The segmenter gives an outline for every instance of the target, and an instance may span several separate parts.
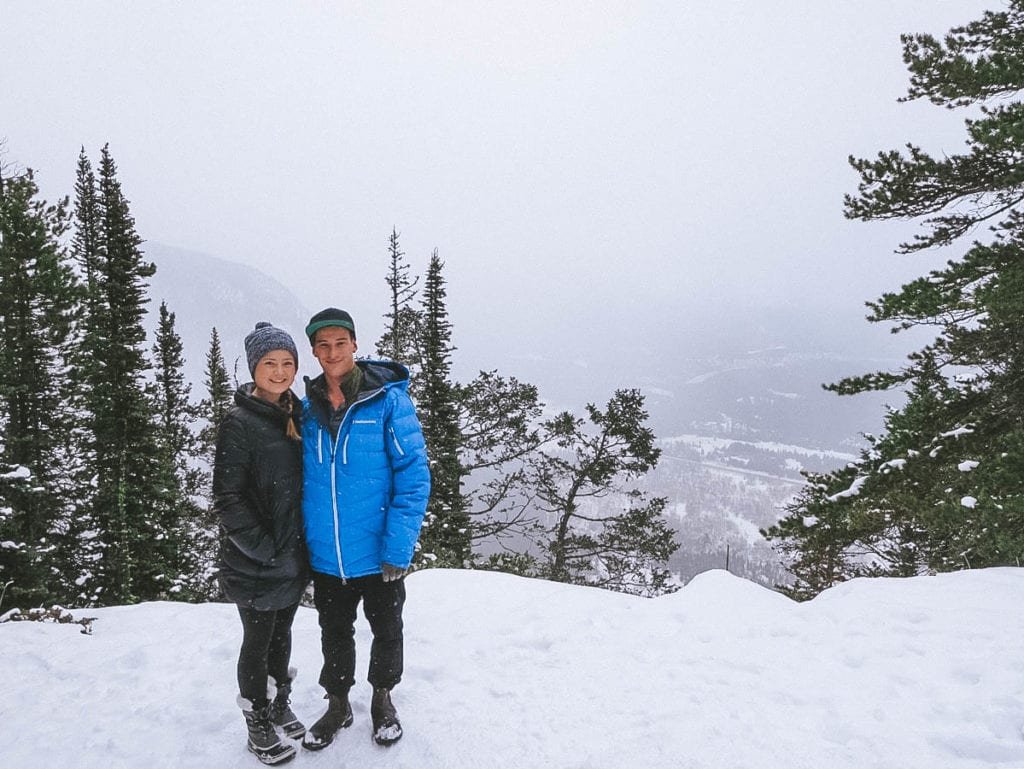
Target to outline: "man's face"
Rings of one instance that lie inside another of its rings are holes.
[[[348,329],[334,326],[329,326],[316,331],[313,339],[312,352],[320,364],[326,377],[335,381],[339,380],[351,371],[355,366],[354,355],[358,348]]]

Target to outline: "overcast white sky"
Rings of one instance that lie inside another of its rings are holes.
[[[109,141],[142,238],[254,265],[284,282],[312,309],[333,303],[377,324],[387,299],[384,277],[388,236],[396,225],[413,268],[421,271],[435,246],[447,263],[450,307],[458,335],[531,336],[557,328],[562,344],[606,321],[632,335],[649,333],[651,318],[809,300],[859,319],[864,301],[924,271],[934,260],[890,255],[904,228],[844,221],[841,196],[857,184],[846,155],[869,155],[913,140],[935,151],[962,149],[962,116],[925,104],[896,104],[907,87],[898,34],[923,30],[939,34],[998,5],[999,0],[797,0],[425,2],[7,2],[0,13],[0,137],[7,138],[6,159],[35,169],[47,197],[71,193],[77,154],[83,144],[94,159]]]

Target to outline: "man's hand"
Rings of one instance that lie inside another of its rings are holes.
[[[406,569],[400,568],[387,563],[382,563],[382,576],[384,582],[391,582],[402,578],[406,574]]]

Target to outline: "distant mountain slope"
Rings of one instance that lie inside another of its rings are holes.
[[[186,378],[193,383],[193,395],[198,398],[205,394],[201,385],[212,328],[217,327],[229,372],[233,372],[237,360],[239,381],[248,381],[249,377],[244,357],[243,340],[259,320],[267,320],[292,333],[303,359],[300,363],[300,373],[312,373],[315,362],[308,354],[308,345],[304,344],[303,329],[311,313],[296,296],[274,279],[251,267],[218,258],[157,243],[148,242],[143,245],[145,257],[157,264],[157,271],[150,281],[151,302],[147,322],[147,330],[152,340],[161,301],[166,301],[170,311],[176,314],[176,328],[183,341],[186,359]]]
[[[696,356],[670,355],[646,357],[640,349],[618,354],[610,366],[602,363],[600,353],[579,351],[571,363],[552,354],[514,357],[507,364],[518,377],[541,385],[541,395],[555,407],[579,410],[586,401],[604,402],[616,388],[637,387],[645,394],[652,427],[658,436],[697,434],[755,442],[773,442],[853,455],[864,442],[861,433],[877,431],[881,427],[886,403],[897,405],[903,400],[899,392],[839,396],[823,389],[822,385],[851,375],[899,367],[900,358],[871,358],[865,355],[830,351],[826,348],[789,346],[751,352],[730,352],[724,343],[719,353]],[[786,341],[786,329],[780,329],[777,336]]]

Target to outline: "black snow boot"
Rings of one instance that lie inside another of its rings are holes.
[[[271,703],[267,700],[253,702],[240,697],[240,701],[248,732],[248,749],[264,764],[273,765],[288,762],[295,757],[296,751],[293,745],[282,742],[275,730],[270,717]]]
[[[309,729],[306,733],[302,743],[303,747],[309,750],[320,750],[331,744],[340,729],[349,727],[353,721],[353,715],[347,692],[342,695],[326,694],[324,698],[328,700],[328,706],[326,711]]]
[[[276,692],[274,699],[270,702],[270,716],[273,723],[281,729],[285,737],[292,739],[301,739],[306,732],[306,728],[298,719],[290,707],[290,698],[292,681],[290,677],[279,682],[275,680]]]
[[[390,696],[390,689],[381,687],[374,689],[371,705],[371,716],[374,740],[378,745],[389,746],[401,739],[403,731]]]

